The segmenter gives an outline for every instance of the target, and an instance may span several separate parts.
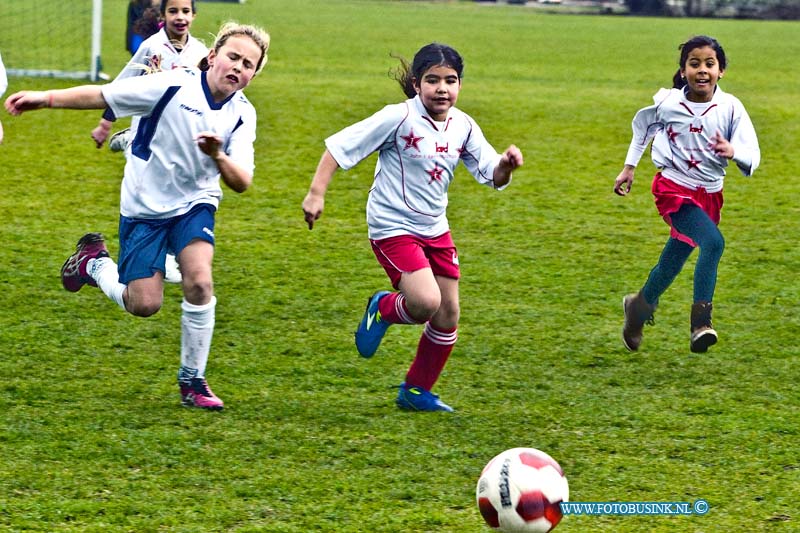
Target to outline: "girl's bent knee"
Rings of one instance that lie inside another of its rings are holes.
[[[184,295],[187,301],[194,303],[195,302],[204,302],[209,300],[213,294],[213,284],[209,282],[191,282],[184,285]]]
[[[147,317],[151,316],[155,314],[160,310],[161,306],[161,302],[153,302],[151,303],[142,303],[136,304],[130,309],[128,311],[135,316],[142,317]]]
[[[421,323],[426,322],[438,312],[440,307],[441,302],[440,298],[423,298],[413,302],[407,302],[408,308],[411,316]]]

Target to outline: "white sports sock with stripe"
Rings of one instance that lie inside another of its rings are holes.
[[[123,294],[127,286],[119,282],[119,275],[116,263],[109,257],[101,257],[87,260],[87,273],[94,279],[98,286],[109,298],[120,306],[124,310],[126,309],[123,297]]]

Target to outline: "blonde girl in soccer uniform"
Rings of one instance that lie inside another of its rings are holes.
[[[671,228],[670,237],[642,289],[638,293],[626,295],[623,301],[624,312],[623,343],[632,352],[640,347],[644,324],[651,321],[659,299],[679,273],[695,247],[701,248],[694,271],[693,301],[690,316],[690,351],[698,353],[706,352],[719,338],[711,323],[712,300],[717,280],[718,265],[724,248],[724,239],[718,227],[723,200],[723,183],[729,163],[733,162],[745,177],[752,175],[760,163],[760,151],[754,127],[743,105],[736,97],[723,91],[717,84],[725,72],[727,61],[723,48],[714,38],[697,36],[681,45],[680,67],[674,78],[672,90],[661,89],[654,97],[654,105],[641,109],[632,120],[633,135],[623,169],[615,180],[614,191],[623,196],[630,192],[635,169],[646,147],[652,142],[651,156],[658,171],[652,182],[652,191],[658,212]]]
[[[216,303],[211,269],[214,252],[214,220],[222,194],[220,179],[238,194],[247,190],[253,181],[256,111],[242,91],[266,63],[270,35],[256,27],[231,23],[223,26],[201,69],[178,69],[146,76],[130,78],[102,86],[90,85],[44,92],[23,91],[8,97],[4,106],[13,115],[40,108],[103,109],[108,105],[117,116],[140,115],[139,128],[131,144],[121,188],[120,245],[118,265],[110,258],[101,234],[91,232],[80,239],[75,253],[63,265],[61,275],[64,288],[75,293],[86,284],[99,287],[109,298],[131,314],[146,317],[158,312],[163,302],[163,274],[166,251],[177,250],[183,270],[180,366],[178,380],[183,405],[215,410],[223,409],[223,402],[210,390],[205,375],[214,328]]]
[[[456,341],[459,316],[458,281],[460,275],[457,251],[450,234],[446,211],[448,201],[447,192],[458,163],[462,161],[478,182],[498,190],[505,188],[511,180],[511,171],[523,164],[522,152],[513,144],[502,154],[496,153],[472,118],[455,107],[461,86],[463,62],[457,51],[443,44],[433,43],[419,49],[411,65],[403,62],[397,76],[409,100],[387,106],[370,117],[326,138],[326,147],[302,206],[310,230],[322,214],[325,194],[336,169],[350,169],[375,151],[379,153],[374,182],[367,203],[368,235],[375,255],[389,277],[395,291],[378,291],[368,299],[366,309],[355,335],[356,348],[363,357],[372,357],[390,324],[425,324],[415,357],[400,388],[396,402],[401,409],[429,411],[453,411],[431,391],[445,365]]]

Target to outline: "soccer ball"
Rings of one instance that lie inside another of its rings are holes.
[[[505,533],[543,533],[551,531],[558,524],[562,517],[560,502],[568,501],[569,495],[568,483],[559,464],[549,455],[539,450],[531,448],[514,448],[504,451],[495,457],[485,466],[477,483],[476,494],[477,503],[482,516],[489,526]]]

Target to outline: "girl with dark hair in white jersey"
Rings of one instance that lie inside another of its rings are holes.
[[[433,42],[419,50],[410,66],[403,60],[397,78],[408,98],[402,103],[387,106],[370,117],[325,139],[326,148],[302,207],[310,230],[323,212],[325,192],[337,168],[349,169],[377,150],[379,157],[367,205],[368,234],[374,253],[388,275],[395,291],[377,291],[368,300],[366,310],[355,334],[356,347],[363,357],[371,357],[376,351],[390,324],[425,324],[415,358],[400,387],[396,402],[401,409],[425,411],[453,411],[430,391],[441,373],[456,341],[459,316],[458,281],[460,275],[457,251],[452,240],[446,215],[447,192],[459,160],[479,182],[498,190],[510,183],[512,170],[523,164],[522,152],[513,144],[501,155],[489,144],[472,118],[455,107],[461,86],[463,70],[463,59],[452,47]]]
[[[636,166],[651,140],[653,162],[659,170],[652,181],[652,191],[658,212],[671,228],[671,235],[641,291],[624,297],[623,344],[633,352],[641,345],[644,324],[651,322],[659,299],[679,273],[694,248],[701,248],[694,274],[694,291],[690,317],[690,350],[701,354],[719,339],[711,323],[712,300],[716,284],[718,266],[724,247],[724,240],[718,226],[723,200],[723,181],[729,161],[733,161],[745,177],[753,174],[760,162],[759,144],[752,123],[742,103],[734,96],[723,91],[717,84],[727,69],[727,59],[721,44],[711,37],[696,36],[680,46],[681,54],[671,90],[662,89],[654,96],[655,104],[640,110],[633,119],[633,136],[623,169],[615,180],[614,191],[623,197],[630,192]]]

